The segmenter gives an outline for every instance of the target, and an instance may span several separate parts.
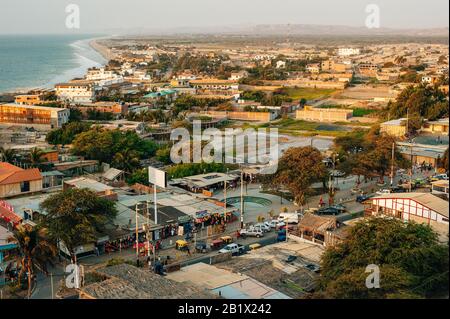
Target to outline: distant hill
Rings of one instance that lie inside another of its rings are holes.
[[[229,35],[273,36],[285,36],[289,35],[294,36],[407,36],[430,37],[449,37],[449,27],[440,28],[420,29],[401,29],[387,28],[369,29],[363,26],[359,27],[336,25],[319,25],[297,24],[262,24],[260,25],[239,25],[206,27],[181,27],[162,29],[150,29],[144,28],[124,31],[127,35],[145,35],[204,34]],[[123,31],[118,33],[124,35]]]

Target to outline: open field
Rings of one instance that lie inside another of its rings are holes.
[[[307,100],[312,100],[321,98],[325,98],[330,96],[334,93],[338,91],[337,90],[331,89],[325,89],[303,88],[283,88],[283,91],[286,92],[289,97],[295,100],[299,100],[303,98]]]

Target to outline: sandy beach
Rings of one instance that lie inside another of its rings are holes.
[[[112,58],[113,60],[113,55],[108,47],[99,43],[100,39],[96,39],[89,42],[89,45],[100,54],[108,61],[110,61]]]

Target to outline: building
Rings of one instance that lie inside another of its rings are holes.
[[[73,103],[81,103],[92,102],[95,98],[95,90],[93,85],[91,81],[78,81],[74,82],[55,84],[56,94],[59,100],[66,101]]]
[[[437,76],[429,75],[425,75],[427,76],[422,76],[421,81],[424,84],[435,84],[439,79],[439,77]]]
[[[111,113],[117,117],[128,114],[128,105],[124,103],[114,102],[88,102],[84,103],[80,103],[70,107],[78,110],[82,112],[83,115],[87,115],[89,111],[95,111],[105,113]]]
[[[421,129],[422,132],[426,132],[434,134],[448,135],[449,133],[449,118],[443,118],[445,119],[441,119],[434,121],[426,121]]]
[[[296,111],[296,119],[324,122],[348,121],[353,115],[353,110],[349,109],[331,108],[316,108],[309,106],[305,106],[304,109]]]
[[[204,263],[198,263],[181,268],[179,271],[169,273],[167,277],[169,279],[181,283],[198,286],[199,288],[207,290],[211,293],[226,299],[290,299],[292,298],[270,287],[251,277],[244,274],[239,274],[235,273],[230,270],[222,269],[215,266]]]
[[[24,169],[5,162],[0,162],[0,198],[10,197],[29,193],[38,192],[42,190],[42,181],[43,179],[39,169],[35,168],[29,169]]]
[[[364,63],[360,63],[358,67],[359,69],[359,73],[364,76],[371,77],[376,77],[378,70],[378,65],[372,63],[366,62]]]
[[[190,81],[191,86],[196,89],[196,95],[214,95],[231,96],[235,95],[239,93],[239,85],[236,81],[232,80],[225,80],[217,79],[211,78],[213,79],[199,79]]]
[[[157,92],[152,92],[147,94],[142,97],[149,100],[154,100],[163,99],[167,101],[172,101],[176,99],[177,95],[177,90],[167,89],[166,90],[162,90]]]
[[[401,137],[405,136],[407,132],[406,123],[406,118],[398,118],[400,119],[391,120],[380,124],[380,131],[381,133],[385,133],[395,137]]]
[[[100,87],[105,86],[121,83],[123,82],[123,78],[122,76],[117,74],[113,71],[111,70],[107,70],[104,68],[97,68],[93,67],[93,68],[88,69],[85,79],[86,78],[87,81],[91,81],[93,82]]]
[[[308,64],[306,67],[306,71],[310,73],[319,73],[320,71],[320,64],[316,63],[312,64]]]
[[[431,190],[432,194],[439,196],[445,196],[447,199],[448,201],[449,197],[449,181],[447,180],[439,180],[431,183],[432,187]]]
[[[423,164],[427,164],[432,166],[433,168],[437,167],[441,158],[443,158],[445,151],[448,146],[444,145],[432,145],[418,144],[406,142],[397,142],[397,147],[399,151],[404,157],[410,161],[415,165],[419,166]]]
[[[226,118],[231,120],[250,121],[268,122],[275,119],[277,117],[277,113],[273,111],[264,112],[260,111],[256,112],[236,111],[207,111],[209,112],[206,114],[216,117]]]
[[[79,299],[216,299],[214,295],[194,285],[186,283],[180,283],[146,270],[124,263],[122,264],[95,270],[96,277],[100,279],[81,288],[79,295]]]
[[[30,105],[22,105],[10,103],[11,104],[0,104],[0,124],[5,123],[9,125],[13,125],[30,127],[34,127],[38,129],[48,129],[59,128],[69,121],[70,109]]]
[[[240,71],[238,72],[232,72],[230,78],[229,76],[229,80],[233,81],[237,81],[244,78],[248,77],[248,72],[246,71]]]
[[[19,95],[15,96],[15,102],[16,104],[25,105],[33,105],[42,102],[41,97],[41,95],[37,94],[28,94],[26,95]]]
[[[88,189],[96,193],[100,197],[115,200],[117,199],[117,193],[114,192],[114,188],[112,187],[92,179],[84,177],[80,177],[74,179],[63,181],[63,190],[66,190],[72,188],[84,189]]]
[[[321,70],[324,71],[342,72],[346,72],[347,71],[348,65],[347,65],[343,63],[338,63],[332,60],[326,60],[321,62]]]
[[[359,55],[360,53],[360,49],[358,48],[339,48],[338,51],[338,55],[341,56],[346,56]]]
[[[449,202],[429,193],[393,193],[374,197],[369,199],[365,203],[365,216],[382,216],[399,218],[404,221],[413,221],[430,225],[433,229],[439,233],[441,239],[448,240],[449,224]]]
[[[0,268],[4,269],[4,266],[6,266],[2,264],[7,262],[5,261],[8,260],[13,251],[15,251],[18,247],[17,243],[15,242],[11,242],[10,239],[13,235],[13,233],[11,232],[6,228],[1,225],[0,226]],[[2,283],[2,279],[0,276],[0,286],[2,286],[3,282]],[[1,206],[0,209],[1,211]]]

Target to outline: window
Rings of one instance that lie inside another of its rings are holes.
[[[20,183],[21,192],[29,192],[30,190],[30,183],[29,181],[25,181]]]

